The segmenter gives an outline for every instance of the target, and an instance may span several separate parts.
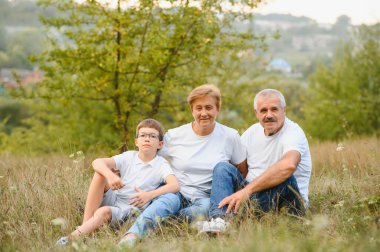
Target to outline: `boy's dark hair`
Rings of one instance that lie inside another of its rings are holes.
[[[161,123],[156,120],[150,118],[142,121],[137,125],[136,132],[136,139],[138,136],[139,129],[144,127],[147,128],[151,128],[156,129],[159,133],[159,140],[161,141],[163,140],[164,130],[164,129]]]

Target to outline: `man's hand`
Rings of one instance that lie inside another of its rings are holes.
[[[137,188],[136,186],[135,191],[138,192],[138,193],[130,197],[131,201],[130,204],[136,207],[142,207],[147,203],[153,199],[153,196],[151,192],[146,192],[142,190],[138,187]]]
[[[218,208],[222,208],[223,206],[228,205],[227,212],[228,214],[233,208],[234,213],[237,213],[238,210],[243,202],[244,202],[248,199],[250,195],[246,189],[247,188],[244,188],[229,196],[225,198],[219,203]]]
[[[121,179],[120,177],[115,174],[112,174],[108,179],[107,177],[107,181],[109,185],[112,190],[117,190],[125,186],[125,185]]]

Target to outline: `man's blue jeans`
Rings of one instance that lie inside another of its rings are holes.
[[[133,233],[141,238],[150,230],[156,228],[158,224],[162,222],[166,218],[172,216],[179,216],[180,218],[184,218],[188,221],[195,220],[199,218],[207,219],[210,207],[210,198],[201,198],[190,201],[184,198],[182,194],[178,193],[174,194],[173,193],[169,193],[160,196],[153,200],[151,204],[143,211],[132,226],[126,233]]]
[[[251,195],[250,199],[257,202],[260,210],[264,212],[268,212],[271,210],[278,210],[283,207],[288,207],[290,213],[300,215],[302,215],[304,210],[302,199],[300,195],[297,182],[293,175],[277,186]],[[218,208],[220,201],[229,196],[238,190],[245,187],[249,182],[245,180],[237,168],[229,163],[225,162],[220,162],[215,167],[213,173],[211,196],[210,218],[225,217],[227,209],[227,204],[221,208]]]

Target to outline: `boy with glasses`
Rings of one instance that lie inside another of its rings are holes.
[[[83,223],[69,235],[59,239],[56,244],[62,246],[66,245],[73,239],[83,234],[87,234],[94,231],[104,224],[109,222],[114,227],[122,224],[129,219],[136,213],[139,213],[147,207],[153,199],[163,194],[178,192],[180,187],[176,178],[168,162],[160,156],[157,156],[157,152],[163,145],[163,128],[159,122],[153,119],[145,119],[137,125],[135,143],[139,150],[137,151],[128,151],[110,158],[99,158],[93,161],[92,165],[95,171],[93,179],[90,185],[84,213]],[[131,235],[127,237],[126,242],[133,245],[138,237]],[[115,173],[120,172],[120,177]]]

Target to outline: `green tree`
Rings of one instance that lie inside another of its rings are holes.
[[[0,52],[6,50],[6,39],[5,39],[7,35],[7,33],[5,29],[4,25],[0,20]]]
[[[28,69],[32,69],[36,66],[32,64],[29,58],[32,54],[38,54],[42,52],[46,43],[44,40],[44,32],[37,28],[31,27],[19,32],[11,33],[6,33],[5,42],[5,50],[3,51],[0,48],[0,68],[11,68]],[[0,29],[0,35],[2,32]],[[3,57],[1,54],[3,53]],[[1,44],[1,38],[0,41]]]
[[[8,25],[13,26],[36,26],[40,25],[38,18],[39,10],[35,0],[0,0],[0,22],[2,21]]]
[[[238,51],[254,46],[255,41],[253,33],[235,32],[231,27],[231,23],[237,18],[242,20],[251,18],[251,14],[233,13],[225,16],[222,11],[222,1],[200,1],[200,7],[192,6],[191,1],[172,1],[178,3],[169,8],[160,8],[155,1],[139,1],[139,5],[126,7],[127,1],[117,1],[115,7],[89,0],[80,5],[74,1],[60,1],[44,0],[39,2],[44,6],[54,6],[63,14],[58,17],[41,19],[49,28],[53,49],[45,52],[39,59],[45,74],[44,81],[39,84],[35,94],[56,103],[60,103],[68,111],[82,112],[84,116],[80,119],[83,124],[91,123],[84,119],[100,120],[107,129],[112,128],[114,132],[120,132],[120,139],[126,143],[137,122],[145,117],[155,117],[171,126],[188,120],[190,115],[184,98],[192,88],[207,81],[212,67],[219,67],[219,58],[235,62]],[[259,1],[232,1],[232,3],[252,7]],[[98,114],[100,110],[107,111],[108,119]],[[85,134],[91,134],[88,130]]]
[[[351,24],[351,18],[346,15],[342,15],[338,17],[336,23],[332,26],[331,31],[342,38],[342,37],[347,35],[348,33],[348,29],[350,28]]]
[[[314,136],[321,139],[338,139],[353,135],[365,135],[379,133],[380,115],[380,24],[372,26],[361,26],[358,30],[353,40],[345,45],[337,51],[331,68],[320,66],[310,80],[310,95],[306,113],[305,112],[309,132]]]

